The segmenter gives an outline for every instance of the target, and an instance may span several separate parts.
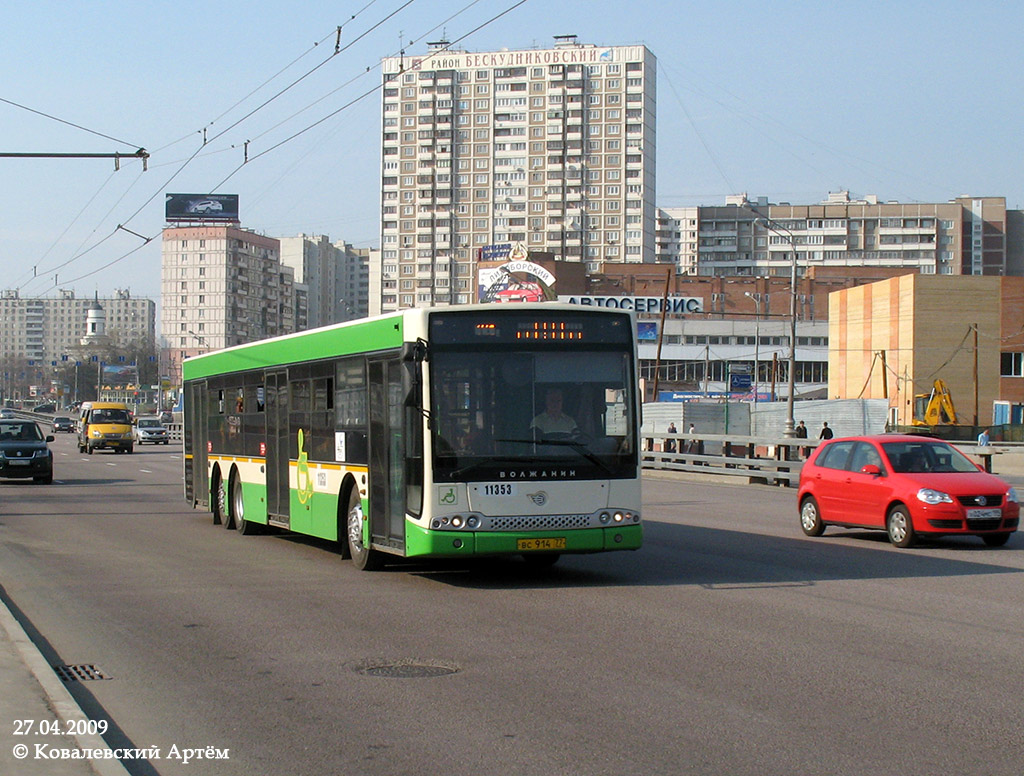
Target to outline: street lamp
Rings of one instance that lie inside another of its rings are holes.
[[[759,336],[760,304],[761,303],[760,294],[753,294],[748,291],[743,294],[754,301],[756,307],[755,328],[755,354],[754,377],[754,395],[753,402],[756,406],[758,400],[759,386]]]
[[[762,213],[749,203],[741,205],[754,213],[765,227],[785,240],[791,246],[790,311],[790,350],[788,364],[788,381],[787,414],[784,431],[784,437],[796,437],[794,417],[796,325],[797,301],[797,264],[798,260],[795,236],[788,228]]]

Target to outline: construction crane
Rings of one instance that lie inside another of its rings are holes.
[[[958,421],[951,393],[943,380],[936,379],[929,394],[915,394],[912,425],[918,426],[958,425]]]

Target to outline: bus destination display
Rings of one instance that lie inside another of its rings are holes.
[[[475,342],[501,343],[530,342],[611,344],[615,343],[626,344],[630,342],[629,318],[625,316],[594,316],[583,313],[571,313],[539,316],[535,313],[528,315],[507,311],[483,312],[468,313],[450,312],[432,314],[430,324],[432,341],[435,345],[456,344],[469,344]]]

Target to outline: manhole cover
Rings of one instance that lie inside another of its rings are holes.
[[[65,682],[100,680],[106,680],[112,678],[105,674],[102,669],[95,665],[91,664],[79,664],[77,665],[60,665],[53,667],[59,678]]]
[[[458,672],[459,668],[453,664],[439,661],[406,659],[394,660],[382,660],[364,661],[355,666],[354,670],[358,673],[369,676],[395,678],[428,678],[449,675]]]

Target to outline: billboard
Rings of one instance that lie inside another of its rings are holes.
[[[239,221],[239,194],[177,194],[167,193],[165,197],[165,220],[170,221],[228,221],[235,222]]]
[[[666,314],[687,314],[703,312],[703,297],[680,297],[670,296],[666,300],[661,297],[631,296],[559,296],[559,301],[586,306],[606,307],[618,309],[634,310],[639,313],[660,313],[664,305]]]
[[[123,389],[134,388],[138,386],[138,367],[134,364],[109,364],[103,363],[101,366],[101,377],[102,385],[107,389]]]

